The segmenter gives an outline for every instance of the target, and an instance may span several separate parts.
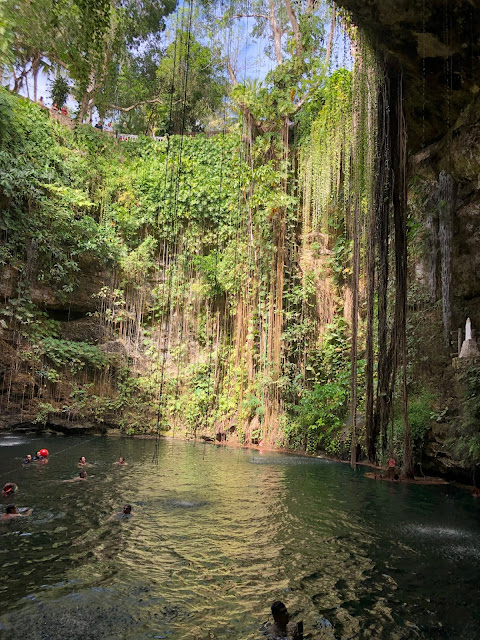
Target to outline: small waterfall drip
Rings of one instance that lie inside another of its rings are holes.
[[[452,235],[452,219],[454,204],[454,196],[453,179],[447,172],[443,171],[439,173],[439,240],[441,256],[441,273],[442,307],[445,342],[449,345],[449,332],[451,325],[451,257]]]
[[[435,303],[437,299],[437,277],[438,255],[438,223],[434,215],[433,211],[429,208],[426,218],[425,225],[428,232],[427,238],[428,248],[426,260],[426,277],[429,294],[431,302]]]

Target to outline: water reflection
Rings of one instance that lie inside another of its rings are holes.
[[[259,639],[259,625],[268,618],[270,602],[284,599],[295,619],[301,619],[314,638],[479,638],[477,617],[480,601],[475,585],[480,565],[476,544],[479,518],[478,505],[449,487],[407,487],[372,482],[345,466],[319,460],[176,442],[160,442],[158,466],[151,464],[154,443],[146,440],[49,440],[50,464],[40,468],[21,468],[20,460],[34,446],[28,442],[0,449],[0,464],[16,469],[12,478],[18,485],[22,504],[36,507],[31,518],[0,527],[1,607],[0,636],[25,639],[25,628],[32,629],[31,638],[143,638],[162,637],[177,640],[216,638]],[[96,463],[87,482],[66,484],[60,481],[75,474],[79,454]],[[110,519],[128,503],[133,505],[132,518],[120,521]],[[124,469],[112,464],[122,454],[130,464]]]

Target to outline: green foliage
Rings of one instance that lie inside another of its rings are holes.
[[[352,92],[352,73],[345,69],[337,69],[326,81],[321,90],[317,94],[317,102],[309,106],[303,115],[302,127],[303,141],[301,152],[301,176],[306,204],[310,208],[313,227],[328,231],[332,224],[337,229],[343,227],[343,210],[350,194],[348,186],[351,167],[345,156],[346,150],[351,148],[353,141],[353,133],[352,114],[354,106]],[[342,183],[338,182],[342,174]]]
[[[330,264],[334,283],[339,288],[343,287],[352,273],[353,242],[350,240],[346,240],[345,235],[340,235],[336,240],[333,249],[332,255],[330,259]]]
[[[42,340],[41,344],[45,356],[55,365],[61,367],[67,367],[74,373],[86,368],[101,369],[112,363],[112,356],[103,352],[99,347],[83,342],[77,342],[66,340],[62,340],[50,337]]]
[[[219,55],[212,48],[200,44],[190,32],[178,30],[174,40],[166,49],[165,54],[160,61],[156,72],[158,86],[157,95],[162,96],[164,100],[152,111],[158,135],[169,134],[180,134],[187,131],[202,131],[210,115],[218,109],[226,93],[226,85]]]
[[[204,424],[208,416],[208,410],[212,406],[213,398],[213,381],[210,363],[197,363],[190,365],[187,371],[185,380],[188,384],[188,389],[179,399],[179,415],[184,425],[193,433]]]
[[[0,71],[12,65],[14,61],[14,57],[12,49],[12,46],[14,42],[14,34],[12,30],[12,26],[9,20],[5,10],[8,0],[0,0]]]
[[[312,391],[305,392],[296,410],[297,415],[294,429],[289,435],[293,438],[294,442],[303,439],[307,451],[313,453],[320,448],[333,453],[336,447],[336,437],[344,425],[348,407],[347,403],[348,397],[348,378],[336,382],[327,382],[323,384],[316,384]]]
[[[426,388],[420,388],[418,391],[410,393],[408,411],[408,417],[410,425],[413,448],[414,461],[421,461],[422,452],[424,447],[427,434],[431,428],[432,419],[437,418],[439,414],[435,414],[436,397],[431,391]],[[392,453],[397,461],[401,464],[403,457],[404,423],[401,406],[396,406],[394,415],[392,451],[386,451],[384,463]]]
[[[34,343],[36,343],[46,336],[51,336],[56,334],[56,322],[48,318],[46,314],[38,310],[26,293],[25,295],[14,298],[10,298],[0,309],[0,327],[5,328],[10,325],[18,327],[21,335]]]
[[[460,414],[454,421],[452,425],[452,437],[447,441],[447,445],[452,448],[461,463],[466,467],[475,471],[476,467],[480,464],[480,367],[476,364],[461,372],[459,379],[461,403],[461,409]]]
[[[42,402],[38,404],[37,413],[33,421],[34,424],[39,424],[44,426],[46,425],[51,414],[55,414],[56,410],[54,406],[50,403],[42,403]]]
[[[155,253],[157,246],[156,240],[152,236],[148,236],[140,245],[124,256],[120,262],[125,282],[139,284],[143,282],[145,276],[155,265]]]
[[[176,0],[167,0],[160,3],[154,0],[32,0],[28,2],[7,3],[0,26],[6,40],[12,44],[10,55],[4,56],[0,48],[0,64],[15,65],[20,81],[16,83],[15,90],[19,89],[24,77],[31,73],[35,76],[41,68],[60,69],[67,76],[72,92],[79,104],[79,120],[85,116],[89,106],[96,106],[102,117],[114,101],[117,90],[118,78],[123,66],[127,66],[136,58],[159,52],[158,40],[165,26],[165,17],[175,9]],[[61,106],[64,92],[59,86],[54,88],[52,97]]]
[[[290,443],[296,447],[304,446],[306,450],[313,453],[320,448],[332,454],[340,455],[348,451],[349,436],[345,426],[349,408],[350,382],[349,342],[347,331],[347,323],[338,317],[335,322],[327,327],[321,349],[313,353],[306,367],[310,380],[309,387],[303,388],[299,404],[290,406],[284,429],[285,434]],[[362,384],[365,362],[359,360],[358,365],[359,386]]]
[[[73,134],[53,121],[37,106],[28,101],[15,99],[2,90],[0,97],[0,195],[5,201],[2,224],[7,239],[2,248],[3,262],[21,271],[25,278],[33,269],[37,280],[55,284],[58,289],[67,292],[74,288],[81,258],[86,255],[107,263],[117,258],[120,252],[120,246],[112,226],[100,223],[91,197],[94,193],[94,183],[108,168],[101,157],[82,155],[76,145]]]
[[[67,99],[70,92],[70,87],[68,82],[63,76],[57,75],[51,85],[50,93],[52,104],[56,103],[58,108],[63,107]]]
[[[233,239],[243,211],[238,202],[239,180],[244,181],[245,167],[240,161],[238,152],[239,138],[235,135],[219,135],[209,139],[201,135],[184,139],[173,137],[168,141],[155,142],[144,140],[137,148],[138,158],[132,164],[130,170],[124,171],[121,184],[116,187],[124,193],[112,207],[112,219],[118,230],[132,246],[146,229],[157,240],[170,240],[180,235],[184,237],[185,255],[200,253],[204,255],[215,251],[217,246],[226,246]],[[216,279],[231,279],[230,265],[225,262],[226,254],[217,263],[224,273]]]

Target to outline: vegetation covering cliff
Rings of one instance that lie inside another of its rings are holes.
[[[267,226],[274,226],[279,174],[267,163],[252,172],[245,162],[243,146],[237,133],[172,139],[156,142],[146,138],[134,143],[123,143],[85,126],[72,132],[48,117],[37,105],[2,92],[2,195],[3,199],[2,290],[2,421],[5,426],[29,422],[60,425],[66,428],[88,424],[119,426],[128,433],[151,432],[158,427],[226,437],[227,432],[244,441],[267,439],[278,444],[308,445],[311,451],[321,443],[333,452],[348,435],[336,436],[346,414],[349,352],[346,323],[341,317],[334,321],[333,284],[324,279],[332,269],[343,270],[337,262],[343,248],[329,249],[327,235],[311,232],[304,238],[291,265],[290,284],[285,294],[287,323],[282,334],[286,365],[275,384],[281,389],[286,418],[269,432],[264,429],[264,399],[268,373],[269,271],[273,254]],[[249,244],[253,227],[246,199],[255,180],[255,243]],[[259,309],[245,310],[250,286],[258,287]],[[291,227],[295,239],[297,225],[293,205]],[[264,270],[257,281],[251,279],[255,268]]]
[[[234,2],[221,17],[208,2],[200,19],[210,26],[214,47],[206,48],[193,37],[193,5],[179,11],[170,45],[163,51],[151,51],[155,72],[129,41],[146,43],[163,29],[165,15],[150,14],[153,4],[143,3],[148,20],[137,33],[128,31],[127,3],[107,2],[98,9],[101,20],[80,4],[71,15],[73,32],[85,9],[101,35],[70,59],[56,40],[46,52],[25,27],[28,16],[7,14],[6,33],[13,35],[14,92],[33,69],[29,56],[56,61],[69,74],[79,106],[76,122],[64,128],[39,106],[2,90],[0,97],[0,205],[2,209],[1,282],[1,421],[6,427],[32,422],[64,429],[109,426],[130,433],[174,432],[217,439],[276,444],[378,461],[394,455],[409,477],[421,462],[446,471],[459,465],[474,472],[479,458],[476,358],[452,362],[453,333],[469,314],[478,325],[476,266],[478,145],[475,100],[461,113],[456,100],[448,116],[460,118],[418,154],[418,123],[411,123],[416,108],[426,110],[414,88],[418,53],[404,61],[406,76],[395,57],[383,54],[377,28],[370,42],[342,15],[353,57],[353,70],[328,70],[337,22],[336,7],[322,15],[316,3],[306,0],[298,16],[288,0],[266,13],[256,13],[252,33],[270,33],[275,64],[263,82],[240,80],[228,47],[220,57],[220,43],[245,7]],[[181,134],[125,142],[80,123],[96,107],[101,122],[106,114],[127,114],[120,128]],[[224,63],[230,79],[229,102],[222,101],[227,87],[219,63]],[[215,122],[216,135],[194,134]],[[415,130],[417,149],[408,144],[408,132]],[[429,72],[424,57],[423,87]],[[113,103],[116,91],[123,105]]]

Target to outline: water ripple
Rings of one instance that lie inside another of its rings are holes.
[[[261,623],[269,618],[269,604],[276,599],[285,600],[295,620],[302,619],[312,638],[371,639],[449,638],[475,640],[479,638],[476,614],[480,607],[476,584],[480,562],[477,546],[479,517],[477,506],[442,488],[404,487],[372,482],[344,466],[313,458],[251,452],[176,442],[160,442],[159,465],[151,465],[153,442],[99,439],[86,443],[72,437],[73,451],[65,451],[65,441],[48,440],[51,462],[41,468],[22,468],[19,460],[35,446],[23,437],[17,444],[0,448],[0,464],[17,469],[12,479],[19,484],[22,505],[35,507],[32,518],[0,525],[0,636],[11,640],[28,638],[83,640],[102,638],[193,640],[222,639],[259,640]],[[63,484],[60,480],[76,475],[79,454],[96,463],[86,483]],[[127,501],[134,506],[130,519],[110,519]],[[123,454],[130,465],[120,470],[111,464]]]

